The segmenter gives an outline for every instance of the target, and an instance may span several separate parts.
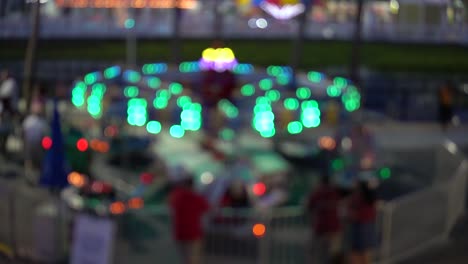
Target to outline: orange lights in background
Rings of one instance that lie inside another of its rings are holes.
[[[123,202],[117,201],[119,202],[113,202],[110,206],[110,212],[115,215],[123,214],[124,213],[126,208],[125,209],[125,204]]]
[[[128,207],[131,209],[139,209],[143,207],[144,206],[144,202],[142,198],[136,197],[135,198],[131,198],[128,202]]]
[[[92,149],[97,152],[103,153],[107,153],[109,150],[109,144],[107,142],[94,139],[90,142],[91,149]]]
[[[82,188],[86,183],[87,181],[84,175],[81,174],[77,172],[72,172],[68,175],[67,179],[69,183],[70,184],[78,188]]]
[[[63,8],[65,7],[70,8],[162,8],[174,8],[175,6],[173,0],[56,0],[55,2],[58,7]],[[191,9],[195,8],[197,3],[196,0],[178,0],[177,3],[179,8],[186,9]]]
[[[327,136],[322,136],[324,137],[320,137],[318,141],[319,146],[323,149],[329,150],[333,150],[336,146],[336,144],[335,140],[331,137]]]
[[[253,226],[252,231],[253,235],[257,237],[263,237],[265,235],[266,231],[266,226],[264,224],[258,223]]]

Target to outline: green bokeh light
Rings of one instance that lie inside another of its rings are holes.
[[[184,136],[185,132],[185,131],[182,126],[178,125],[173,125],[172,127],[171,125],[169,132],[172,137],[177,138],[182,138]]]
[[[333,97],[338,97],[341,93],[341,89],[339,88],[335,85],[331,85],[327,87],[327,92],[328,96]]]
[[[344,161],[341,159],[336,159],[332,161],[332,169],[335,171],[340,171],[344,169]]]
[[[269,79],[262,79],[259,83],[259,85],[260,89],[264,90],[268,90],[272,88],[273,86],[273,82]]]
[[[286,98],[284,101],[284,107],[288,110],[297,110],[299,106],[299,103],[297,99],[293,98]]]
[[[249,84],[246,84],[241,87],[241,94],[244,96],[250,96],[254,94],[255,92],[255,87],[253,85]]]
[[[229,141],[233,139],[235,135],[235,133],[232,129],[228,128],[223,128],[219,133],[219,137],[224,140],[227,141]]]
[[[177,95],[181,93],[182,93],[183,89],[183,86],[179,83],[172,83],[169,85],[169,89],[172,94]]]
[[[283,85],[283,86],[288,84],[289,82],[289,76],[286,74],[281,74],[277,76],[277,82],[279,85]]]
[[[91,85],[97,81],[98,79],[98,73],[94,72],[93,73],[89,73],[85,75],[84,80],[87,85]]]
[[[138,87],[134,86],[127,86],[124,90],[124,94],[126,97],[133,98],[138,96],[139,92],[139,91]]]
[[[274,128],[269,130],[263,131],[262,132],[261,130],[260,135],[265,138],[269,138],[274,136],[276,132]]]
[[[121,70],[119,66],[113,66],[104,70],[104,77],[107,79],[111,79],[116,77],[120,74]]]
[[[149,87],[153,89],[155,89],[159,88],[161,84],[161,80],[157,77],[152,77],[148,78],[147,82]]]
[[[158,97],[156,98],[155,98],[153,102],[153,106],[157,109],[163,109],[167,107],[168,105],[168,100],[164,98]]]
[[[390,168],[381,168],[379,172],[380,178],[386,180],[384,179],[389,179],[391,176],[391,172]]]
[[[140,81],[141,80],[141,76],[140,73],[139,73],[135,71],[127,71],[127,78],[129,82],[135,83]]]
[[[317,72],[312,71],[308,73],[308,79],[312,82],[317,83],[321,82],[322,78],[322,74]]]
[[[177,99],[177,105],[182,108],[185,104],[190,103],[191,103],[191,98],[188,96],[182,96]]]
[[[280,98],[280,92],[276,90],[269,90],[271,91],[267,91],[265,95],[266,95],[266,96],[271,102],[275,102],[279,100]]]
[[[307,101],[303,101],[301,104],[301,109],[303,110],[309,108],[318,108],[319,106],[317,101],[313,100],[309,100]]]
[[[147,103],[145,99],[141,98],[133,98],[128,101],[128,105],[127,112],[128,115],[127,120],[130,125],[139,126],[143,126],[146,124],[147,118]]]
[[[344,88],[347,84],[347,80],[345,78],[339,77],[335,77],[333,80],[334,85],[338,88],[340,89]]]
[[[297,121],[292,121],[294,122],[290,122],[287,127],[288,132],[292,134],[298,134],[302,132],[303,128],[302,124],[301,123]]]
[[[270,104],[270,100],[266,97],[260,96],[256,99],[256,104]]]
[[[304,126],[304,127],[309,128],[314,127],[318,127],[320,124],[320,110],[317,108],[306,108],[302,110],[301,115],[301,121]]]
[[[311,92],[309,88],[305,87],[301,87],[296,90],[296,94],[298,98],[304,100],[310,98],[311,94]]]
[[[72,99],[73,106],[74,104],[76,107],[80,107],[83,106],[85,101],[83,97],[79,96],[73,96]]]
[[[148,132],[152,134],[156,134],[160,133],[162,127],[160,122],[156,121],[151,121],[147,123],[146,128]]]

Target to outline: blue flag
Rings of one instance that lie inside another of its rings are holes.
[[[51,125],[51,129],[52,147],[48,151],[45,158],[43,163],[42,172],[40,180],[40,185],[52,188],[56,188],[60,189],[68,186],[67,177],[70,171],[69,167],[66,161],[64,145],[64,142],[62,134],[60,121],[60,117],[59,113],[57,109],[57,101],[54,101],[54,110],[53,117]]]

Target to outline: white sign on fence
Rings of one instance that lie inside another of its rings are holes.
[[[83,214],[77,217],[73,235],[74,237],[71,259],[71,264],[111,264],[112,262],[114,237],[115,231],[115,224],[111,219],[101,218]]]

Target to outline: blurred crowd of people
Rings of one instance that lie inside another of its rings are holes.
[[[371,181],[357,181],[350,193],[344,194],[332,183],[329,177],[323,176],[318,184],[307,199],[305,213],[311,216],[311,245],[308,249],[310,258],[308,263],[339,263],[362,264],[371,263],[372,251],[377,244],[376,224],[377,210],[377,203],[373,185]],[[225,190],[220,200],[214,203],[201,193],[196,190],[193,176],[184,167],[179,166],[169,172],[171,187],[169,194],[168,202],[173,220],[173,236],[177,244],[180,255],[185,263],[193,264],[202,263],[204,233],[203,228],[203,215],[215,213],[221,208],[234,208],[238,209],[253,208],[254,205],[249,197],[246,185],[241,181],[232,181]],[[212,224],[222,223],[239,224],[244,220],[241,215],[236,215],[231,219],[225,219],[218,216]]]
[[[0,72],[0,153],[7,154],[7,149],[8,139],[17,136],[22,137],[24,159],[26,171],[39,169],[44,155],[44,150],[41,145],[43,137],[46,135],[49,129],[45,116],[45,101],[44,92],[40,85],[34,85],[32,92],[31,101],[29,105],[26,109],[21,109],[20,104],[20,91],[16,81],[7,69]]]
[[[366,181],[357,181],[351,193],[347,196],[341,195],[338,189],[330,182],[329,177],[323,176],[319,185],[312,193],[308,199],[307,208],[312,217],[314,253],[312,255],[313,263],[340,263],[363,264],[371,263],[371,256],[372,250],[377,244],[376,226],[377,208],[376,196],[370,182]]]

